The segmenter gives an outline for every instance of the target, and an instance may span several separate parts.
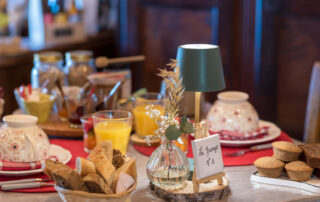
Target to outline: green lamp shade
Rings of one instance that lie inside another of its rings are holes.
[[[177,60],[180,67],[180,73],[182,77],[183,84],[186,91],[207,92],[218,91],[224,89],[225,85],[223,72],[221,59],[219,46],[208,44],[188,44],[179,46],[177,54]]]

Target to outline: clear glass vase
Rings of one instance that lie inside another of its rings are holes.
[[[175,145],[174,141],[170,141],[165,138],[163,138],[162,144],[152,153],[147,164],[147,175],[150,181],[155,185],[165,189],[177,189],[181,188],[185,185],[185,181],[188,179],[190,171],[189,163],[185,154]]]

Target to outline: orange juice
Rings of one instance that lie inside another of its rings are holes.
[[[126,154],[127,146],[128,146],[129,138],[131,130],[131,126],[127,124],[129,123],[113,120],[106,120],[108,121],[104,121],[97,123],[94,127],[95,134],[96,138],[96,141],[97,145],[105,140],[110,140],[112,143],[114,149],[116,149],[120,150],[122,154]]]
[[[133,110],[135,127],[136,133],[141,136],[153,135],[155,134],[154,131],[158,129],[158,127],[155,121],[146,114],[146,109],[144,108],[148,105],[139,105],[135,107],[134,106]],[[159,110],[162,115],[164,114],[164,107],[160,105],[153,105],[153,108]]]

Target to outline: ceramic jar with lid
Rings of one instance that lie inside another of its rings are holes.
[[[49,157],[50,144],[47,136],[42,129],[41,129],[36,125],[38,118],[34,116],[28,115],[8,115],[3,118],[4,124],[0,129],[0,160],[4,161],[15,162],[25,162],[40,161],[45,159]]]
[[[39,88],[43,87],[47,88],[49,92],[56,86],[55,82],[58,78],[62,83],[64,75],[63,70],[63,61],[62,54],[58,52],[52,51],[45,51],[47,52],[42,52],[34,54],[34,66],[31,72],[31,82],[32,88]]]
[[[242,92],[238,91],[226,91],[218,94],[218,98],[213,105],[210,110],[208,114],[206,119],[208,130],[211,132],[218,132],[222,130],[234,131],[235,132],[244,133],[253,132],[258,129],[259,125],[259,119],[258,114],[254,107],[247,101],[249,97],[247,93]]]
[[[66,78],[66,84],[70,86],[82,86],[86,83],[88,82],[87,77],[89,75],[95,71],[94,64],[93,53],[92,51],[84,50],[75,50],[77,51],[73,51],[67,52],[65,56],[66,58],[65,74]]]

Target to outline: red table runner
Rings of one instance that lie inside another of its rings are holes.
[[[83,145],[83,141],[81,140],[60,139],[59,139],[51,139],[50,142],[51,144],[55,144],[67,149],[71,152],[72,156],[72,158],[67,165],[68,165],[73,168],[75,168],[75,163],[76,157],[80,156],[83,157],[87,157],[87,153],[84,152]],[[46,178],[46,175],[42,173],[38,174],[21,177],[12,177],[0,176],[0,181],[15,180],[29,178]],[[55,192],[55,191],[54,187],[44,187],[42,188],[29,189],[17,190],[13,190],[11,191],[18,192],[32,193],[37,192]]]
[[[83,140],[57,139],[51,139],[50,142],[51,144],[55,144],[67,149],[71,152],[72,158],[68,164],[66,164],[75,169],[75,160],[77,156],[86,157],[87,155],[83,149]],[[264,156],[271,156],[273,153],[271,148],[267,150],[258,151],[254,152],[250,152],[240,157],[231,157],[223,156],[223,161],[225,166],[247,165],[251,165],[257,158]],[[54,187],[43,187],[45,188],[15,190],[12,191],[16,192],[32,193],[37,192],[55,192]],[[42,174],[37,174],[28,176],[20,177],[12,177],[0,176],[0,181],[14,180],[28,178],[45,178],[47,175],[40,173]],[[134,146],[135,149],[141,153],[150,156],[157,147],[148,147]],[[286,134],[282,132],[279,138],[274,141],[291,141],[290,137]],[[230,152],[237,151],[244,148],[222,147],[222,152]],[[193,158],[191,144],[189,144],[188,153],[188,157]]]
[[[261,157],[266,156],[270,156],[274,155],[272,149],[266,149],[268,150],[263,150],[251,152],[249,152],[242,156],[236,157],[231,157],[224,155],[223,156],[223,160],[224,166],[237,166],[248,165],[252,165],[255,160]],[[138,146],[134,145],[134,148],[141,153],[145,155],[150,156],[155,149],[157,148],[155,147]],[[235,152],[249,147],[222,147],[222,153],[224,153]],[[276,139],[272,141],[287,141],[292,142],[291,138],[286,134],[283,132],[281,132],[281,135]],[[188,152],[187,157],[189,158],[193,158],[191,143],[189,142],[188,148]],[[190,142],[190,137],[189,140]]]

